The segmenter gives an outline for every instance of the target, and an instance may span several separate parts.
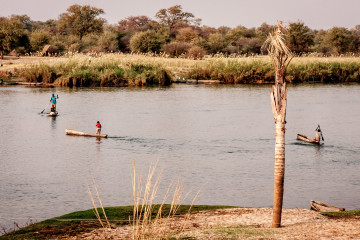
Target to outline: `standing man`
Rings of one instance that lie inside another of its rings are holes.
[[[97,121],[96,126],[97,130],[96,128],[96,134],[99,134],[100,136],[101,131],[101,127],[102,127],[99,121]]]
[[[320,140],[324,141],[324,140],[320,126],[319,124],[315,131],[316,132],[315,136],[315,140],[319,142],[320,144]]]
[[[57,102],[56,100],[57,98],[54,94],[53,92],[52,95],[50,99],[51,107],[51,112],[57,113],[56,112],[56,106]]]

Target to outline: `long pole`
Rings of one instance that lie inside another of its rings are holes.
[[[41,115],[50,104],[49,102],[48,105],[41,111]]]

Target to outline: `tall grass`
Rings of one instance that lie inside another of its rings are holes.
[[[155,217],[151,216],[154,209],[154,201],[160,182],[161,174],[155,177],[155,173],[157,162],[149,168],[149,173],[144,185],[142,184],[141,177],[142,176],[136,177],[135,163],[134,162],[133,183],[134,206],[133,219],[130,220],[133,224],[132,239],[164,239],[168,237],[174,227],[173,225],[175,224],[173,220],[179,209],[183,200],[187,197],[183,193],[183,186],[179,178],[173,190],[172,198],[168,214],[164,216],[164,207],[173,186],[170,184],[160,205],[156,205],[157,213]],[[176,229],[181,232],[184,228],[186,220],[189,218],[191,209],[196,198],[196,195],[187,213],[180,224],[180,228]]]
[[[187,73],[186,77],[193,79],[208,79],[219,80],[225,83],[274,83],[274,72],[270,58],[264,57],[251,57],[246,59],[240,58],[232,58],[228,59],[224,58],[215,59],[209,59],[206,61],[201,61]],[[298,57],[293,59],[293,62],[289,65],[286,77],[286,81],[292,83],[319,82],[327,83],[328,82],[360,82],[360,59],[355,57],[341,58]]]
[[[164,195],[160,204],[154,204],[155,199],[156,200],[161,178],[161,174],[155,175],[157,164],[158,162],[150,166],[146,180],[143,182],[141,174],[137,177],[135,163],[134,161],[132,184],[133,184],[133,208],[132,215],[129,216],[129,221],[131,225],[131,239],[167,239],[170,235],[172,231],[183,231],[187,220],[189,219],[191,210],[197,197],[197,194],[194,198],[184,217],[179,221],[174,221],[175,216],[178,212],[181,205],[187,196],[183,194],[183,183],[178,179],[176,185],[170,184],[168,187]],[[94,214],[105,231],[106,238],[116,238],[116,231],[112,231],[112,228],[109,222],[104,208],[102,203],[96,186],[93,179],[92,183],[96,198],[88,185],[88,191],[94,207]],[[166,203],[172,190],[173,192],[170,206]],[[100,204],[102,213],[97,208],[96,200]]]
[[[149,61],[139,61],[132,59],[126,61],[117,54],[108,54],[95,58],[89,63],[84,55],[71,55],[66,61],[59,61],[52,64],[46,64],[42,63],[29,65],[19,71],[19,76],[29,82],[42,82],[48,84],[52,84],[60,86],[76,87],[89,86],[121,86],[136,85],[140,86],[145,85],[169,85],[172,77],[171,72],[164,67],[161,63]]]
[[[111,53],[94,56],[90,64],[87,59],[87,55],[73,54],[56,61],[49,60],[48,64],[43,61],[38,64],[27,65],[17,72],[19,76],[29,82],[40,82],[62,86],[74,87],[87,86],[123,86],[166,85],[170,84],[172,80],[178,77],[183,77],[187,79],[208,80],[219,80],[224,83],[234,84],[239,83],[274,83],[274,74],[270,58],[266,56],[232,56],[228,57],[219,54],[212,56],[208,56],[200,60],[181,58],[170,58],[165,55]],[[288,68],[286,80],[292,83],[317,82],[360,82],[360,58],[351,56],[345,57],[322,57],[309,55],[311,56],[295,57]]]

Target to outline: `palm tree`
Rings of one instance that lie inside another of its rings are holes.
[[[288,66],[293,57],[293,55],[284,42],[284,32],[286,29],[282,26],[282,22],[279,22],[277,30],[269,35],[265,43],[267,47],[268,53],[272,60],[275,70],[275,85],[272,86],[271,95],[270,93],[272,109],[275,121],[276,127],[275,159],[274,170],[274,194],[272,227],[277,228],[281,226],[281,217],[283,200],[285,165],[285,129],[286,119],[287,91],[286,83],[284,77]]]

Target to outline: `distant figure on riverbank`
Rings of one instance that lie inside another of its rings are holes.
[[[97,121],[96,126],[97,130],[96,128],[96,134],[99,134],[100,136],[101,131],[101,127],[102,127],[99,121]]]
[[[50,99],[51,107],[51,112],[57,113],[56,112],[56,110],[57,98],[53,92],[52,95]]]
[[[315,136],[315,140],[319,142],[320,142],[320,140],[324,141],[324,140],[320,126],[321,125],[318,125],[315,131],[316,132]]]
[[[89,62],[90,65],[92,58],[91,53],[88,58]]]

